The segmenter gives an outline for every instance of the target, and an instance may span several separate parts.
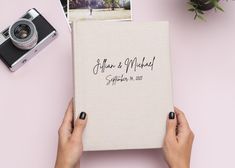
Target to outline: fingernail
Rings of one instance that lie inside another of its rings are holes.
[[[175,117],[175,113],[174,112],[170,112],[169,115],[169,119],[174,119]]]
[[[86,113],[85,112],[81,112],[79,116],[79,119],[85,120],[86,116]]]

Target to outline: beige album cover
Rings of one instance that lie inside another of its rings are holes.
[[[170,60],[169,53],[169,27],[168,22],[73,22],[73,41],[74,63],[75,99],[75,118],[81,111],[85,111],[88,115],[88,122],[84,136],[84,151],[109,150],[134,149],[141,149],[158,148],[162,147],[166,124],[166,119],[169,112],[173,110],[172,94]]]

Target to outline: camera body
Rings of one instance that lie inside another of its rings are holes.
[[[41,50],[46,47],[49,43],[53,41],[57,35],[57,31],[55,29],[37,10],[33,8],[27,12],[17,21],[11,26],[4,30],[0,34],[0,58],[10,70],[13,72],[17,70]]]

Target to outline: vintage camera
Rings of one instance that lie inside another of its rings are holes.
[[[57,31],[55,29],[35,8],[31,9],[17,21],[9,27],[0,33],[0,58],[6,65],[11,71],[15,71],[18,69],[29,60],[37,53],[49,44],[53,40],[54,40],[57,35]]]

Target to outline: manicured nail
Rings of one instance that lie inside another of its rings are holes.
[[[175,117],[175,113],[174,112],[170,112],[169,115],[169,119],[174,119]]]
[[[85,120],[86,116],[86,113],[85,112],[81,112],[79,118],[80,119]]]

